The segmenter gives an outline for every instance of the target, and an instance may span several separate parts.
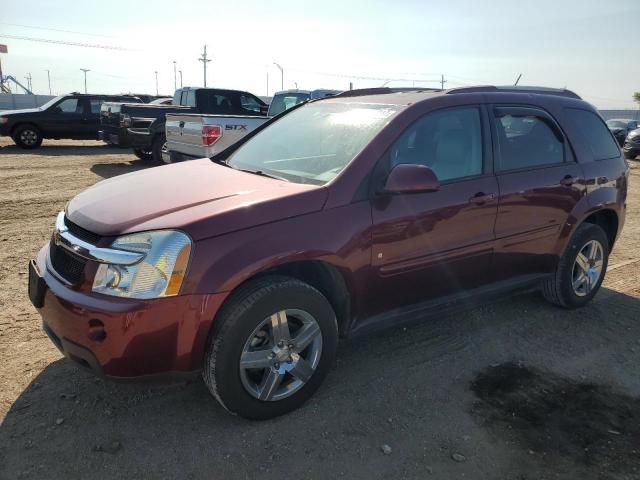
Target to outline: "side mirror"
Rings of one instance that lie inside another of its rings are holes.
[[[405,193],[418,193],[431,192],[439,190],[440,184],[433,170],[427,166],[414,164],[398,164],[393,168],[388,177],[383,192],[396,194]]]

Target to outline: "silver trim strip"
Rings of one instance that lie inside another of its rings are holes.
[[[66,226],[64,221],[65,215],[63,211],[58,214],[55,227],[54,240],[56,245],[66,249],[83,258],[102,263],[121,265],[132,265],[140,261],[144,258],[144,254],[109,248],[101,248],[80,239],[73,235]]]

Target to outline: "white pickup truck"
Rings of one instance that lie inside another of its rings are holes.
[[[266,116],[227,115],[205,114],[191,114],[167,113],[166,118],[166,150],[162,154],[163,161],[169,163],[185,160],[211,157],[230,146],[274,116],[302,102],[340,93],[336,90],[316,90],[312,91],[288,90],[275,93]],[[245,110],[254,107],[242,105]]]

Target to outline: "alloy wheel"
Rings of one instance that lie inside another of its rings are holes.
[[[596,240],[589,240],[582,248],[576,257],[572,272],[572,285],[574,293],[579,297],[583,297],[589,294],[597,284],[602,274],[604,259],[604,250],[600,242]]]
[[[20,139],[23,144],[30,146],[34,145],[37,143],[38,137],[37,133],[33,130],[29,129],[25,129],[20,132]]]
[[[322,349],[322,334],[317,320],[308,312],[297,309],[286,309],[275,313],[262,321],[249,336],[242,351],[239,362],[241,382],[250,395],[262,401],[277,401],[289,397],[299,390],[310,380],[320,361]]]

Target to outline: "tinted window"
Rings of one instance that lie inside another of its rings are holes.
[[[101,106],[104,102],[104,100],[102,99],[91,99],[90,101],[90,105],[91,113],[97,114],[100,113]]]
[[[562,142],[543,118],[535,116],[511,115],[507,114],[495,117],[495,123],[499,149],[498,162],[498,170],[508,170],[562,163],[564,159],[564,150]]]
[[[261,112],[261,105],[254,97],[246,95],[241,95],[240,99],[241,105],[243,109],[248,110],[259,113]]]
[[[428,166],[433,170],[440,181],[444,181],[478,175],[482,173],[483,160],[480,112],[477,108],[459,108],[429,114],[416,122],[395,142],[391,150],[391,160],[392,166],[399,164],[419,164]]]
[[[77,98],[71,98],[64,100],[55,107],[57,109],[64,113],[77,113],[75,112],[81,113],[81,107]]]
[[[620,154],[619,148],[606,126],[599,116],[592,112],[585,110],[569,108],[566,112],[570,120],[581,132],[583,141],[588,145],[593,154],[595,160],[618,157]]]

